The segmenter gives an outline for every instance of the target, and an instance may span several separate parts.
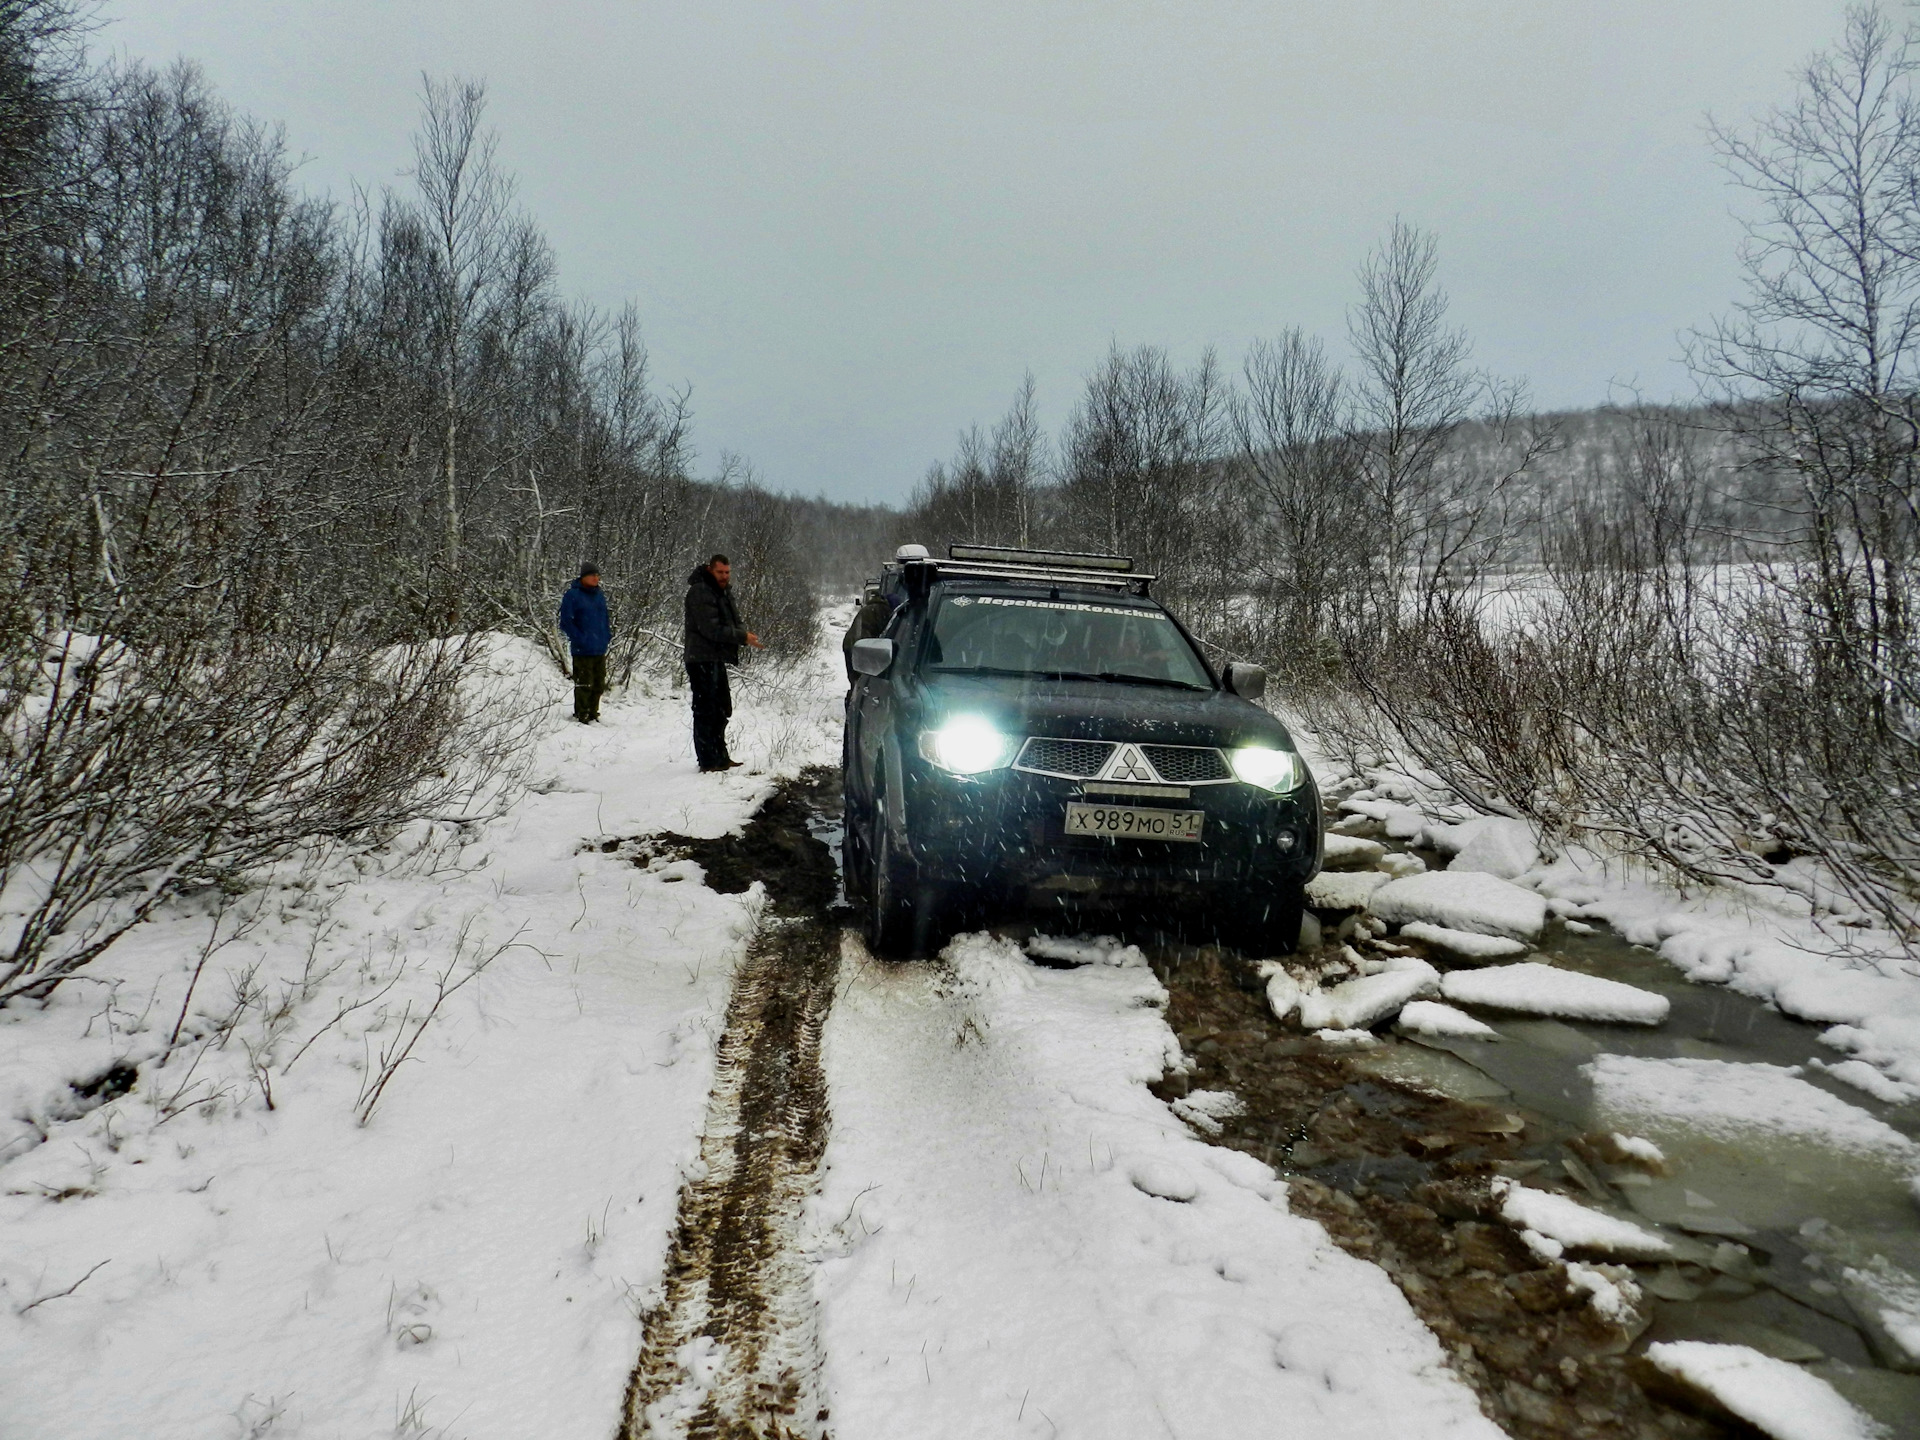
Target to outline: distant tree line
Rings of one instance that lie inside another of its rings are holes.
[[[1568,417],[1527,414],[1524,391],[1475,367],[1467,337],[1449,321],[1433,237],[1398,222],[1360,269],[1343,366],[1319,339],[1295,329],[1254,345],[1231,377],[1210,353],[1184,371],[1160,348],[1115,349],[1091,372],[1063,433],[1051,441],[1036,424],[1031,379],[996,426],[971,429],[922,482],[899,534],[935,545],[956,539],[1129,553],[1154,573],[1217,659],[1259,660],[1279,678],[1278,697],[1356,765],[1407,756],[1482,810],[1530,818],[1550,841],[1586,836],[1689,876],[1793,890],[1830,923],[1878,923],[1920,949],[1920,377],[1920,126],[1912,36],[1871,6],[1850,11],[1843,40],[1804,67],[1795,98],[1745,130],[1714,128],[1718,155],[1750,203],[1742,304],[1691,338],[1702,401],[1684,409],[1628,404]]]

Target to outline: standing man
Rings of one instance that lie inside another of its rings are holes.
[[[575,690],[575,719],[582,724],[599,721],[599,703],[606,686],[606,657],[611,637],[610,618],[597,567],[588,562],[564,595],[559,610],[559,627],[569,642]]]
[[[726,666],[738,663],[741,644],[764,649],[758,636],[746,630],[730,592],[730,562],[724,554],[716,554],[690,574],[685,604],[684,655],[690,682],[695,755],[702,772],[726,771],[743,763],[729,758],[725,732],[732,708]]]

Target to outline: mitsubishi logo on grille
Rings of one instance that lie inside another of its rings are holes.
[[[1157,781],[1158,777],[1138,747],[1130,744],[1120,746],[1101,774],[1100,779],[1114,781],[1151,783]]]

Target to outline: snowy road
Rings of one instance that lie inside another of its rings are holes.
[[[953,948],[947,967],[893,967],[856,956],[827,1029],[826,1061],[836,1119],[819,1200],[821,1330],[837,1434],[843,1437],[1085,1437],[1498,1436],[1384,1272],[1340,1253],[1317,1225],[1288,1215],[1283,1190],[1259,1161],[1200,1141],[1145,1088],[1178,1055],[1160,1009],[1167,996],[1142,959],[1063,970],[1036,967],[1009,942],[976,937]]]

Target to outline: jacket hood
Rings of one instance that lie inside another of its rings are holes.
[[[586,594],[598,595],[602,593],[600,585],[590,589],[584,586],[582,578],[576,578],[571,584],[570,589]]]
[[[704,582],[718,589],[722,588],[706,565],[697,565],[688,576],[688,585]]]

